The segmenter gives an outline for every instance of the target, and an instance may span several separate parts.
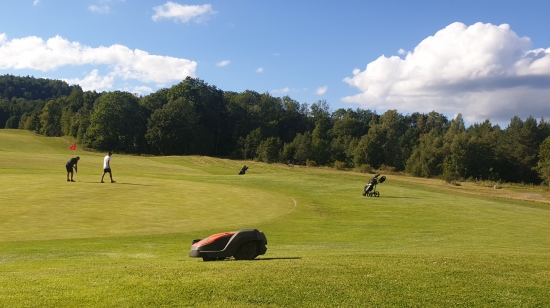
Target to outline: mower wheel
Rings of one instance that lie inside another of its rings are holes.
[[[255,259],[258,255],[258,253],[257,244],[253,241],[248,241],[243,243],[235,253],[233,256],[236,260],[251,260]]]

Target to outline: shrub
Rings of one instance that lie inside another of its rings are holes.
[[[306,166],[309,167],[316,167],[318,166],[316,162],[313,160],[307,159],[306,162]]]
[[[459,174],[457,172],[449,171],[445,170],[442,175],[441,178],[446,182],[450,184],[456,185],[460,184],[458,182],[461,178]]]
[[[333,163],[333,167],[338,170],[343,170],[347,168],[347,164],[345,162],[339,161],[338,160]]]
[[[396,169],[395,167],[386,165],[384,164],[383,163],[379,169],[385,173],[391,173],[389,174],[395,173]]]
[[[360,164],[354,169],[357,171],[363,173],[373,173],[373,168],[368,164]]]

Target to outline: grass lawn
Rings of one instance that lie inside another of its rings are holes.
[[[116,184],[100,183],[104,153],[75,151],[81,158],[75,184],[66,182],[65,164],[73,154],[66,139],[41,137],[23,130],[0,130],[0,307],[372,307],[550,307],[550,191],[539,187],[505,185],[496,191],[491,185],[466,183],[453,187],[439,180],[414,178],[400,175],[387,175],[387,182],[378,185],[380,198],[361,197],[362,190],[371,175],[347,171],[265,164],[195,156],[185,157],[148,157],[113,154],[111,163]],[[188,256],[192,240],[220,232],[243,228],[258,228],[268,237],[267,253],[252,261],[226,261],[206,262]],[[245,176],[237,175],[243,163],[251,167]]]

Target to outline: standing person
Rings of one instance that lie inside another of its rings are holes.
[[[109,152],[107,156],[104,157],[104,164],[103,169],[104,171],[101,179],[101,183],[104,183],[104,177],[106,173],[109,173],[111,183],[115,183],[117,182],[113,180],[110,162],[112,154],[112,152]]]
[[[76,172],[78,171],[77,165],[80,158],[79,156],[72,158],[66,163],[67,179],[68,182],[75,182],[73,179],[73,167]],[[69,176],[70,174],[70,178]]]

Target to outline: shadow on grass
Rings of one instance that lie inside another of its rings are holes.
[[[108,185],[106,184],[121,185],[125,185],[142,186],[154,186],[150,184],[130,183],[123,183],[119,182],[113,183],[104,182],[106,183],[96,182],[86,182],[82,181],[82,183],[99,184]]]
[[[116,182],[118,183],[114,183],[112,184],[123,185],[127,185],[142,186],[155,186],[153,185],[148,184],[132,183],[122,183]]]
[[[278,260],[299,260],[303,258],[299,257],[280,257],[278,258],[262,258],[251,260],[254,261],[261,261]]]
[[[397,199],[421,199],[421,198],[405,196],[382,196],[378,197],[374,197],[377,198],[382,198],[386,199],[384,198]]]
[[[299,257],[277,257],[279,258],[274,257],[272,258],[261,258],[250,260],[237,260],[233,258],[222,259],[218,260],[206,261],[204,262],[234,262],[253,261],[263,261],[282,260],[299,260],[303,258]]]

